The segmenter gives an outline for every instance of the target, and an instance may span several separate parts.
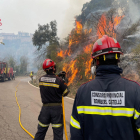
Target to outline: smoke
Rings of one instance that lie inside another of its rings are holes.
[[[140,18],[139,19],[140,12],[139,8],[140,4],[139,0],[116,0],[116,3],[117,1],[121,8],[122,7],[126,8],[127,5],[128,9],[127,7],[127,13],[125,14],[129,14],[128,15],[131,20],[131,22],[132,24],[137,22]]]
[[[62,39],[66,37],[67,37],[68,34],[70,34],[70,32],[72,29],[73,27],[74,29],[75,17],[75,16],[81,14],[81,10],[83,6],[83,4],[86,4],[84,3],[91,1],[89,0],[69,0],[69,7],[66,11],[64,20],[62,26],[62,31],[60,35],[61,40]]]
[[[129,12],[130,18],[132,19],[132,23],[134,23],[138,21],[139,20],[139,16],[140,12],[138,8],[138,5],[131,0],[128,0]]]
[[[69,0],[69,8],[67,9],[65,13],[65,17],[63,23],[62,22],[62,27],[61,31],[60,36],[61,39],[67,37],[68,34],[70,34],[70,30],[71,31],[73,27],[74,29],[75,16],[81,14],[81,10],[83,6],[83,3],[84,5],[87,1],[88,2],[92,0]],[[121,7],[127,8],[125,7],[128,6],[127,12],[128,11],[127,15],[128,15],[130,19],[132,24],[138,21],[139,19],[140,11],[138,7],[140,6],[140,4],[139,0],[115,0],[115,2],[117,2],[120,6]]]

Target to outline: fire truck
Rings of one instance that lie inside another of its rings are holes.
[[[13,69],[14,68],[8,67],[8,63],[0,61],[0,80],[4,82],[6,79],[11,80],[14,78]]]

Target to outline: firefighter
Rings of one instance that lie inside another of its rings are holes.
[[[96,66],[96,72],[95,70],[96,75],[95,79],[88,82],[84,84],[78,89],[74,103],[71,117],[70,126],[71,140],[140,140],[140,85],[134,81],[129,80],[121,77],[120,75],[123,71],[118,65],[120,54],[123,54],[122,50],[119,44],[116,39],[109,37],[105,35],[94,43],[92,51],[92,55],[94,66]]]
[[[63,140],[63,122],[62,103],[62,96],[67,96],[69,92],[68,88],[65,83],[65,81],[55,75],[56,71],[56,64],[50,59],[46,59],[43,64],[43,68],[46,73],[46,75],[42,76],[39,80],[40,92],[43,105],[39,116],[38,118],[39,122],[38,126],[38,130],[35,136],[35,140],[44,140],[45,138],[46,133],[51,122],[54,136],[54,140]]]
[[[31,71],[30,76],[33,83],[33,71]]]

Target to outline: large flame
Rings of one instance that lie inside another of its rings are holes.
[[[116,38],[115,28],[116,28],[118,24],[120,24],[121,21],[124,16],[118,16],[114,17],[112,21],[108,21],[107,23],[107,19],[105,15],[106,14],[103,14],[100,19],[97,27],[97,32],[98,38],[100,38],[104,35],[108,35],[113,37]]]
[[[73,32],[71,32],[71,34],[69,36],[69,43],[68,50],[65,51],[61,50],[59,50],[61,51],[57,53],[57,56],[64,57],[65,55],[70,56],[72,52],[71,51],[71,46],[74,44],[78,44],[79,43],[78,39],[74,36],[72,34],[74,31],[74,34],[81,34],[82,32],[83,27],[81,23],[78,21],[76,21],[76,26]],[[90,31],[91,33],[91,30]]]

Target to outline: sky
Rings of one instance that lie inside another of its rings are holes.
[[[63,38],[67,36],[70,32],[73,27],[75,18],[74,17],[75,15],[79,15],[83,6],[83,4],[90,1],[91,0],[0,0],[0,17],[2,24],[2,26],[0,26],[0,32],[9,33],[13,33],[17,34],[18,32],[19,31],[31,33],[34,33],[37,28],[38,28],[38,24],[43,25],[53,20],[56,20],[58,25],[58,37]]]

